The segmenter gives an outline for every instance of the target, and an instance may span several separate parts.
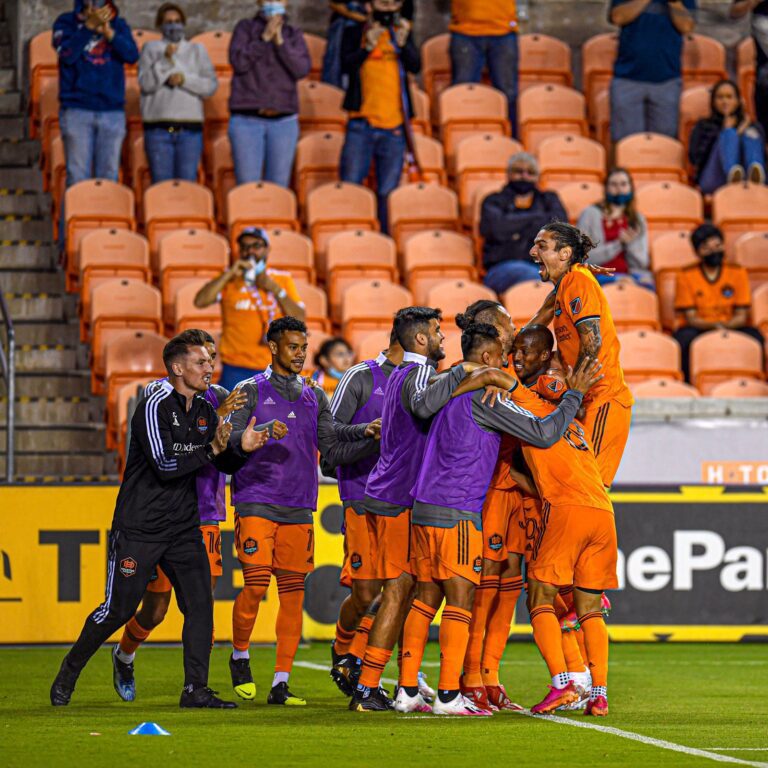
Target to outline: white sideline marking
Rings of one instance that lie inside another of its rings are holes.
[[[324,665],[306,661],[294,661],[294,666],[315,670],[330,673],[330,668]],[[392,685],[397,685],[397,680],[390,678],[382,677],[381,682]]]
[[[757,747],[753,748],[747,747],[709,747],[706,749],[713,751],[768,751],[768,747]]]

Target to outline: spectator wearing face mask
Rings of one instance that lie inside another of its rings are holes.
[[[633,182],[629,172],[621,168],[615,168],[609,172],[605,180],[604,197],[602,201],[585,209],[578,218],[577,227],[597,245],[589,253],[589,263],[616,270],[613,275],[594,275],[600,284],[606,284],[622,279],[632,279],[638,283],[653,290],[655,286],[650,266],[647,224],[645,217],[635,208]]]
[[[117,181],[123,140],[126,132],[125,109],[125,84],[124,65],[135,63],[140,56],[128,23],[120,16],[116,5],[110,0],[75,0],[73,11],[60,15],[55,21],[53,31],[53,45],[58,54],[59,72],[59,119],[66,157],[67,187],[92,177]]]
[[[268,233],[263,228],[251,227],[242,231],[238,238],[239,259],[218,277],[203,286],[195,297],[195,307],[203,308],[217,302],[221,305],[223,329],[219,350],[223,365],[220,385],[230,391],[241,381],[264,371],[271,361],[271,355],[266,338],[267,329],[273,320],[289,315],[303,321],[306,312],[290,273],[267,267],[270,243]]]
[[[157,11],[156,26],[162,33],[162,40],[148,42],[143,46],[139,62],[138,76],[141,93],[141,107],[144,126],[144,144],[153,183],[174,179],[196,181],[198,168],[203,149],[203,100],[214,94],[218,84],[214,68],[204,47],[185,39],[186,18],[183,9],[173,3],[164,3]]]
[[[690,381],[689,348],[694,339],[702,334],[715,329],[729,329],[744,333],[758,340],[762,346],[764,341],[760,331],[748,325],[751,306],[750,285],[746,269],[737,265],[724,263],[724,242],[722,233],[715,225],[703,224],[691,234],[691,241],[701,263],[683,269],[678,277],[675,302],[675,309],[683,318],[684,325],[673,334],[681,346],[682,358],[682,368],[686,381]]]
[[[537,233],[544,225],[554,220],[567,220],[567,214],[557,194],[551,191],[543,191],[538,188],[539,168],[536,160],[530,153],[520,152],[510,158],[508,166],[508,183],[501,191],[487,196],[482,203],[480,223],[480,233],[483,238],[483,265],[487,272],[484,279],[486,285],[500,294],[519,282],[540,279],[538,267],[531,259],[529,251]]]
[[[336,390],[338,384],[346,372],[352,365],[354,361],[354,353],[348,342],[343,337],[333,337],[323,342],[314,357],[315,370],[311,378],[323,389],[330,399]]]
[[[258,0],[259,10],[255,17],[242,20],[235,27],[230,45],[229,56],[233,71],[231,86],[229,135],[237,184],[265,180],[285,187],[289,186],[299,131],[297,82],[309,74],[311,67],[310,55],[301,30],[287,21],[287,3],[270,0]]]

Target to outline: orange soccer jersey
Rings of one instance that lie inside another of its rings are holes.
[[[716,280],[710,281],[699,264],[684,269],[678,277],[675,304],[676,311],[683,312],[689,309],[695,309],[699,318],[705,321],[717,323],[725,323],[731,320],[736,309],[749,309],[751,305],[751,298],[748,274],[745,268],[735,265],[722,265]]]

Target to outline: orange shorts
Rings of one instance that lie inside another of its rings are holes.
[[[367,511],[366,518],[369,534],[370,556],[373,566],[370,572],[375,579],[388,580],[397,578],[404,573],[411,573],[411,510],[407,510],[394,517],[379,515]]]
[[[583,422],[585,433],[589,436],[596,458],[598,466],[604,485],[610,487],[618,470],[630,431],[631,413],[631,407],[625,406],[615,400],[591,403],[587,406]]]
[[[219,526],[215,524],[200,526],[206,551],[208,555],[211,573],[214,578],[222,576],[221,537]],[[147,591],[157,593],[161,593],[171,591],[172,587],[170,580],[160,567],[157,566],[153,577],[150,581],[147,587]]]
[[[491,487],[488,491],[482,513],[483,541],[483,558],[499,562],[506,561],[509,554],[521,554],[525,553],[526,533],[523,512],[523,495],[515,489],[504,490]]]
[[[541,524],[543,529],[539,547],[528,566],[528,576],[538,581],[559,586],[573,586],[595,590],[614,589],[618,587],[617,572],[617,540],[614,514],[607,510],[576,506],[551,507],[546,501],[542,506]]]
[[[301,573],[308,573],[314,570],[314,528],[312,523],[281,523],[254,516],[241,517],[235,514],[235,541],[238,558],[243,564],[268,566],[275,570],[283,570]]]
[[[482,570],[483,535],[470,521],[462,520],[451,528],[443,528],[432,526],[412,525],[412,566],[417,582],[443,581],[458,576],[466,579],[477,585],[480,581]]]
[[[342,586],[351,587],[352,580],[376,580],[375,569],[375,564],[371,555],[371,544],[367,518],[367,514],[359,514],[353,509],[348,507],[344,510],[345,518],[344,559],[340,580]]]

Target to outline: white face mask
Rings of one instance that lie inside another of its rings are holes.
[[[261,259],[259,260],[255,260],[251,259],[250,261],[252,266],[247,270],[243,274],[244,281],[249,285],[254,285],[258,276],[266,270],[266,260]]]

